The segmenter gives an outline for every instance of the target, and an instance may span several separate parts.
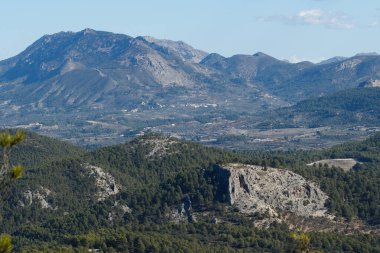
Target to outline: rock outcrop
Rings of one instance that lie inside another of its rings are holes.
[[[379,88],[380,86],[380,80],[376,79],[371,79],[366,81],[365,81],[359,84],[359,87],[362,88]]]
[[[51,194],[52,192],[48,189],[41,186],[39,188],[33,191],[32,190],[28,190],[23,193],[23,199],[19,201],[19,206],[21,207],[25,207],[30,206],[34,203],[39,204],[39,206],[43,209],[50,209],[55,210],[59,207],[54,207],[50,204],[49,203],[47,199]]]
[[[98,201],[102,201],[113,195],[116,195],[120,190],[120,186],[117,185],[114,177],[110,174],[106,172],[102,169],[103,168],[87,164],[83,166],[89,171],[90,176],[93,176],[95,179],[95,183],[98,189],[98,190],[95,194]]]
[[[186,222],[195,223],[197,220],[193,213],[192,212],[192,208],[191,203],[190,196],[186,194],[182,200],[182,202],[179,208],[171,211],[170,215],[169,213],[169,218],[172,222],[177,223],[181,223]]]
[[[240,164],[226,164],[218,168],[218,173],[221,185],[224,185],[229,202],[237,208],[243,213],[259,213],[268,215],[271,217],[279,217],[281,213],[292,213],[299,216],[310,217],[327,217],[325,203],[328,197],[316,184],[308,181],[301,176],[288,170],[271,168],[266,168],[259,166]]]

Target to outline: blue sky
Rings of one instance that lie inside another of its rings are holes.
[[[0,60],[16,55],[41,36],[62,31],[77,31],[89,28],[126,34],[133,36],[148,35],[158,38],[184,41],[197,48],[210,52],[215,52],[227,56],[238,54],[252,54],[261,51],[280,59],[287,59],[293,62],[303,60],[319,61],[334,56],[351,56],[357,53],[368,52],[380,52],[380,0],[213,0],[141,0],[137,1],[121,0],[72,0],[58,1],[36,0],[0,0]]]

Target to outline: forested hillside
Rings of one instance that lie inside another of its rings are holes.
[[[124,144],[87,151],[54,139],[28,133],[27,140],[12,153],[15,163],[22,162],[26,168],[26,172],[12,190],[12,194],[2,209],[1,232],[11,233],[16,251],[31,252],[81,252],[96,248],[103,252],[231,252],[236,251],[273,252],[293,252],[301,249],[301,238],[309,238],[308,249],[329,252],[380,252],[379,227],[380,223],[379,192],[379,165],[380,133],[363,142],[350,143],[319,151],[267,152],[240,153],[206,147],[199,144],[156,134],[146,135]],[[336,231],[330,230],[323,231],[319,225],[309,225],[327,222],[322,219],[304,218],[309,226],[305,235],[293,227],[290,220],[275,221],[267,228],[253,228],[256,222],[267,219],[266,214],[244,214],[229,203],[215,165],[237,162],[291,170],[318,184],[330,197],[326,204],[330,214],[335,217]],[[348,158],[354,158],[361,162],[352,171],[346,172],[338,168],[318,167],[306,167],[307,163],[324,158]]]
[[[275,166],[285,166],[294,171],[320,184],[322,190],[329,194],[330,198],[328,205],[330,211],[348,219],[358,217],[370,224],[376,226],[380,225],[380,187],[380,134],[377,134],[361,142],[350,142],[327,149],[318,151],[266,152],[254,152],[253,157],[258,156],[266,161],[265,163]],[[346,172],[339,168],[333,168],[325,166],[309,167],[305,164],[322,159],[336,159],[338,158],[352,158],[358,161],[352,170]]]
[[[309,127],[330,126],[343,126],[341,125],[354,126],[362,125],[367,126],[377,126],[380,121],[380,88],[359,88],[357,89],[351,89],[342,91],[317,98],[314,98],[302,101],[291,107],[285,108],[281,108],[271,115],[272,124],[278,121],[279,126],[283,125],[290,126],[305,126]]]

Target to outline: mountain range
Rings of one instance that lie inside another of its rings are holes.
[[[0,231],[11,235],[16,252],[318,252],[379,252],[380,217],[379,164],[380,134],[375,132],[380,130],[380,56],[373,54],[359,54],[349,58],[335,57],[317,64],[309,62],[289,63],[259,52],[252,55],[237,55],[226,57],[196,49],[180,41],[161,40],[146,36],[136,37],[86,29],[79,32],[63,32],[42,37],[18,55],[0,62],[0,122],[2,126],[28,129],[24,143],[11,147],[10,163],[24,165],[24,175],[12,185],[0,206]],[[364,140],[335,145],[354,138]],[[59,137],[76,145],[43,135]]]
[[[0,103],[1,124],[8,127],[25,126],[32,122],[37,123],[38,132],[68,138],[68,128],[82,129],[83,134],[75,137],[86,144],[93,144],[89,139],[100,133],[115,142],[116,136],[133,136],[142,131],[156,127],[166,128],[172,124],[197,121],[203,123],[218,122],[225,126],[233,119],[292,105],[306,99],[312,99],[343,90],[355,88],[366,83],[376,83],[380,78],[380,56],[373,54],[361,54],[348,58],[339,57],[317,64],[309,62],[291,63],[279,60],[260,52],[252,55],[235,55],[231,57],[224,57],[215,53],[208,53],[195,49],[183,42],[156,39],[148,36],[135,38],[125,35],[86,29],[79,32],[62,32],[51,35],[45,35],[19,54],[11,58],[0,62]],[[173,133],[183,137],[183,131],[173,126]],[[205,135],[197,133],[200,138]]]

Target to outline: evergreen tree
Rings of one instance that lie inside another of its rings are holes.
[[[13,147],[18,144],[22,142],[25,138],[25,133],[22,131],[18,131],[13,135],[7,132],[0,133],[0,145],[2,149],[2,157],[0,171],[0,208],[2,203],[2,202],[6,200],[9,195],[9,190],[12,183],[16,180],[21,177],[24,168],[20,165],[13,166],[10,162],[10,154]],[[11,237],[5,233],[0,236],[0,253],[4,253],[12,251]]]

